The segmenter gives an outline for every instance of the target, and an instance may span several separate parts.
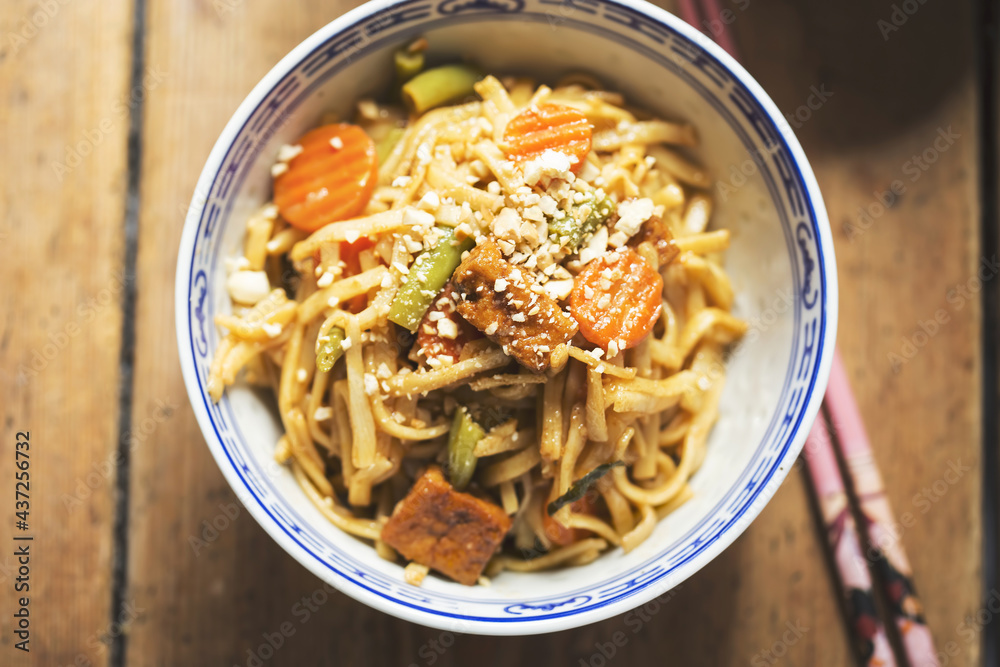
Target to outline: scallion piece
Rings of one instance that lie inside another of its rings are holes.
[[[554,514],[564,506],[572,503],[583,498],[589,488],[614,467],[626,465],[621,461],[611,462],[600,465],[572,484],[569,490],[560,497],[549,503],[547,511],[550,516]]]
[[[330,371],[336,362],[343,353],[343,342],[346,336],[344,329],[333,325],[327,333],[321,335],[317,341],[316,364],[318,370],[325,372]]]
[[[482,74],[474,68],[464,65],[446,65],[427,70],[415,76],[402,86],[402,97],[408,108],[415,114],[422,114],[429,110],[474,94],[473,85],[482,78]]]
[[[421,51],[410,51],[407,49],[401,49],[394,52],[394,63],[397,77],[400,82],[407,82],[422,71],[425,63],[424,53]]]
[[[572,254],[576,252],[587,235],[597,230],[600,225],[604,224],[614,210],[614,204],[608,197],[599,198],[593,197],[584,202],[592,207],[590,213],[582,223],[578,222],[572,211],[561,211],[562,215],[551,220],[549,224],[549,238]]]
[[[476,423],[465,408],[461,407],[456,409],[449,437],[448,448],[449,463],[448,468],[449,480],[455,489],[461,491],[467,486],[475,470],[477,459],[474,453],[476,444],[485,436],[485,431],[480,425]]]
[[[409,268],[405,281],[400,288],[391,304],[388,319],[412,332],[417,329],[425,313],[434,299],[448,281],[460,263],[463,252],[471,249],[474,243],[473,239],[468,238],[461,242],[456,242],[453,228],[437,227],[440,236],[437,245],[420,253]]]

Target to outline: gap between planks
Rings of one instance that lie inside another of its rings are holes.
[[[135,350],[135,331],[136,291],[142,143],[142,123],[145,100],[145,95],[131,109],[127,141],[127,180],[124,205],[124,226],[125,244],[124,257],[125,287],[122,298],[122,326],[119,362],[120,379],[118,400],[119,412],[117,447],[118,464],[116,480],[113,531],[113,550],[111,586],[110,623],[114,624],[123,611],[127,582],[130,473],[130,451],[128,435],[132,427],[133,389]],[[130,90],[141,88],[145,61],[146,0],[133,0],[132,66],[130,76]],[[124,665],[126,632],[115,634],[110,647],[108,663],[109,667],[120,667]]]
[[[983,533],[982,556],[982,604],[987,604],[990,598],[998,589],[998,513],[1000,509],[1000,495],[996,482],[1000,473],[1000,459],[996,446],[1000,438],[1000,422],[998,382],[998,337],[1000,330],[1000,285],[994,280],[984,280],[981,294],[982,318],[981,342],[983,355],[982,382],[982,527]],[[1000,64],[1000,10],[994,2],[983,0],[978,5],[982,27],[978,39],[978,73],[980,93],[980,181],[979,185],[981,213],[980,224],[980,249],[982,257],[993,257],[1000,253],[1000,204],[997,185],[1000,180],[1000,83],[998,79]],[[982,633],[982,665],[996,665],[1000,659],[1000,634],[996,628],[997,623],[993,615]]]

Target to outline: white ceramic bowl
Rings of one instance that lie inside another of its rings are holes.
[[[370,606],[417,623],[461,632],[512,635],[560,631],[618,614],[659,596],[700,569],[740,535],[773,495],[799,452],[822,399],[834,344],[837,315],[836,273],[829,226],[819,190],[802,150],[778,110],[755,81],[716,45],[674,16],[638,0],[376,0],[346,14],[302,42],[265,77],[237,110],[216,144],[203,171],[183,231],[176,280],[176,316],[181,362],[190,399],[208,444],[226,478],[253,516],[287,552],[326,582]],[[432,576],[419,588],[404,584],[401,567],[378,558],[371,547],[337,530],[315,510],[286,469],[273,463],[272,452],[282,428],[268,396],[237,386],[217,405],[210,401],[205,386],[211,357],[219,338],[212,319],[229,308],[222,258],[239,254],[247,215],[269,197],[269,167],[278,148],[317,124],[324,110],[346,112],[358,98],[381,94],[392,85],[391,51],[420,33],[429,37],[433,52],[471,57],[491,73],[525,72],[548,81],[568,71],[587,70],[627,96],[631,103],[696,124],[703,142],[697,156],[726,187],[717,190],[714,223],[734,232],[726,262],[737,292],[736,313],[752,322],[752,330],[731,358],[719,421],[712,432],[704,465],[693,478],[694,498],[658,525],[652,537],[626,556],[619,548],[582,567],[538,574],[501,573],[489,587],[466,587]]]

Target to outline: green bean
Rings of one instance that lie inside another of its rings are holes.
[[[470,95],[474,93],[473,85],[482,78],[482,74],[474,68],[464,65],[447,65],[427,70],[417,75],[402,86],[402,98],[413,113],[420,114],[434,108]]]
[[[335,363],[343,353],[343,342],[346,336],[345,330],[334,325],[325,335],[321,335],[317,342],[316,365],[319,370],[326,372],[331,370]]]
[[[623,461],[614,461],[616,462],[601,464],[571,485],[570,489],[564,494],[548,504],[547,511],[549,515],[553,515],[564,506],[572,503],[583,498],[589,488],[608,472],[613,468],[625,465]]]
[[[439,239],[436,246],[419,254],[411,266],[404,282],[397,293],[390,307],[388,319],[412,332],[416,330],[431,303],[450,278],[460,263],[462,254],[473,247],[474,239],[468,238],[461,242],[455,242],[454,229],[438,227]]]
[[[475,446],[485,435],[484,429],[475,422],[464,407],[457,407],[449,435],[448,450],[449,462],[448,469],[449,479],[454,488],[460,491],[466,487],[471,479],[476,467],[477,459],[474,453]]]
[[[401,82],[407,82],[418,74],[423,70],[425,62],[424,53],[421,51],[412,52],[407,49],[399,49],[394,54],[394,62],[397,78]]]
[[[376,149],[378,164],[381,166],[392,152],[396,145],[405,133],[405,129],[398,127],[393,127],[380,139],[376,143]]]
[[[550,221],[549,226],[549,236],[552,241],[565,248],[571,254],[576,252],[586,236],[594,231],[608,219],[614,209],[614,204],[608,197],[597,198],[595,195],[584,202],[592,207],[588,217],[580,224],[572,212],[562,211],[562,215]]]

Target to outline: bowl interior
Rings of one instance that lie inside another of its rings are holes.
[[[813,179],[788,128],[775,126],[776,111],[746,74],[735,75],[703,37],[649,6],[578,0],[570,4],[540,0],[446,0],[438,4],[411,2],[365,5],[310,38],[279,65],[242,106],[208,162],[187,223],[178,272],[178,328],[186,381],[209,445],[242,502],[286,549],[323,579],[371,605],[421,623],[465,631],[518,634],[570,627],[616,613],[665,591],[694,572],[732,541],[770,498],[800,448],[822,394],[835,325],[836,291],[828,226]],[[719,421],[712,432],[705,461],[691,482],[696,496],[658,525],[652,537],[628,555],[617,549],[585,567],[535,574],[502,573],[487,587],[469,588],[431,576],[420,589],[403,584],[401,567],[377,558],[372,548],[336,530],[315,510],[286,470],[271,458],[282,427],[269,396],[238,385],[216,406],[207,399],[204,380],[219,335],[211,323],[216,313],[229,311],[223,259],[241,254],[244,220],[271,194],[269,168],[280,144],[291,143],[329,110],[347,118],[357,98],[383,97],[392,85],[391,50],[418,33],[428,36],[434,56],[461,56],[476,61],[487,72],[528,74],[550,84],[567,72],[586,71],[627,96],[629,102],[666,118],[695,123],[702,142],[692,153],[716,178],[714,227],[730,228],[734,237],[725,261],[737,294],[735,313],[751,321],[751,332],[731,355]]]

